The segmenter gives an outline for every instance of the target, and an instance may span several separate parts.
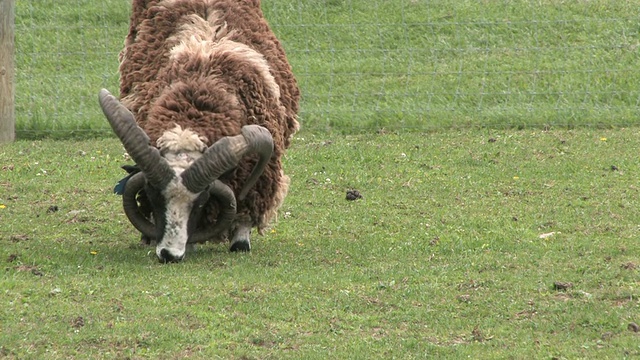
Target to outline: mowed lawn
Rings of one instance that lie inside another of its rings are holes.
[[[640,128],[608,130],[445,130],[432,133],[380,133],[372,135],[319,135],[304,131],[297,136],[284,162],[293,184],[277,221],[264,236],[255,235],[251,254],[232,254],[221,244],[204,245],[179,264],[160,265],[149,248],[138,245],[138,236],[123,214],[119,198],[110,191],[123,174],[124,151],[116,139],[81,141],[21,141],[0,147],[0,300],[0,355],[10,359],[128,358],[137,359],[292,359],[557,358],[632,358],[640,356],[640,241],[639,164]],[[358,190],[362,198],[351,202],[345,196],[348,190]]]

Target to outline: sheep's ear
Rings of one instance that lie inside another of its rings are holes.
[[[125,187],[129,179],[134,175],[140,172],[141,171],[139,167],[137,166],[128,165],[124,165],[120,168],[123,168],[126,172],[127,170],[128,175],[119,181],[114,188],[114,193],[118,195],[123,195],[124,193]]]

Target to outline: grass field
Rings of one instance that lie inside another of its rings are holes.
[[[580,126],[604,127],[637,124],[640,113],[639,31],[637,17],[640,1],[497,1],[349,0],[297,1],[263,0],[263,9],[274,30],[283,42],[302,89],[302,124],[310,131],[355,133],[381,129],[436,130],[446,128],[488,127],[492,128],[571,127]],[[17,126],[19,138],[83,138],[110,133],[97,106],[96,95],[102,86],[118,92],[117,56],[127,31],[129,0],[76,1],[30,0],[16,2]]]
[[[151,248],[142,246],[111,189],[123,175],[124,149],[112,136],[97,104],[97,91],[103,87],[118,92],[117,58],[128,24],[129,0],[16,1],[17,87],[17,143],[0,145],[0,322],[0,359],[460,359],[619,359],[640,357],[640,166],[637,160],[640,132],[636,126],[640,113],[639,29],[637,15],[640,1],[465,1],[263,0],[264,12],[286,48],[303,93],[302,128],[284,162],[293,184],[277,221],[264,236],[254,235],[251,254],[230,254],[226,245],[206,244],[180,264],[159,265]],[[364,198],[346,201],[346,191],[356,189]]]
[[[173,359],[422,359],[426,358],[617,359],[640,357],[640,292],[640,227],[639,166],[640,129],[577,129],[569,131],[509,130],[445,130],[431,133],[334,136],[300,133],[285,161],[293,185],[276,224],[262,237],[254,237],[252,254],[230,254],[225,245],[204,245],[180,264],[160,265],[149,248],[138,245],[138,237],[122,213],[119,197],[111,194],[112,185],[122,177],[123,150],[116,140],[72,141],[22,141],[0,147],[0,260],[1,264],[0,355],[10,359],[130,358]],[[364,198],[347,202],[345,192],[356,188]]]

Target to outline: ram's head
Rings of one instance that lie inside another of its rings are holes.
[[[218,179],[223,173],[236,167],[243,156],[253,153],[258,154],[259,160],[237,197],[241,201],[260,177],[273,152],[273,139],[268,130],[263,127],[255,125],[244,126],[240,135],[222,138],[208,148],[195,133],[177,127],[166,132],[158,141],[159,149],[150,145],[148,135],[136,124],[133,114],[104,88],[99,95],[100,104],[113,130],[140,170],[129,178],[124,185],[123,196],[124,211],[131,222],[144,236],[157,242],[156,255],[161,262],[175,262],[184,259],[187,243],[203,242],[216,237],[228,230],[236,215],[236,194]],[[219,214],[215,224],[205,229],[196,228],[204,206],[209,200],[213,196],[220,205]],[[142,190],[148,200],[152,214],[152,220],[140,208],[137,197]]]

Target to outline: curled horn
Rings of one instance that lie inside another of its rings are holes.
[[[115,134],[116,134],[131,157],[142,170],[147,180],[153,185],[158,188],[163,188],[167,185],[169,181],[175,177],[174,173],[156,148],[149,146],[149,138],[143,130],[137,126],[133,114],[112,95],[106,89],[102,89],[99,94],[99,101],[103,111],[109,122]]]
[[[210,196],[215,198],[219,203],[219,213],[215,225],[205,229],[199,230],[190,237],[188,241],[190,243],[199,243],[218,238],[225,231],[230,228],[236,214],[236,199],[232,190],[226,185],[218,180],[216,180],[211,185],[209,189]]]
[[[151,239],[155,239],[157,237],[156,232],[155,225],[148,220],[141,212],[138,205],[136,197],[139,191],[143,189],[146,180],[143,173],[137,173],[128,180],[123,195],[123,208],[126,215],[134,227],[144,235]]]
[[[259,156],[259,160],[239,194],[238,199],[242,201],[263,172],[273,152],[273,139],[270,133],[266,128],[256,125],[247,125],[242,128],[242,135],[222,138],[208,148],[201,158],[195,161],[193,165],[181,174],[184,185],[191,191],[195,193],[202,191],[223,173],[237,166],[244,155],[256,152]]]

